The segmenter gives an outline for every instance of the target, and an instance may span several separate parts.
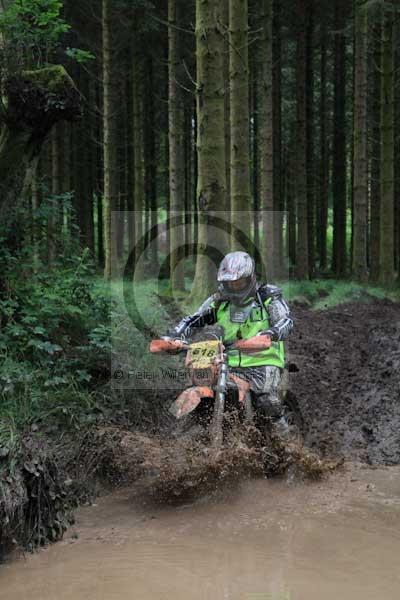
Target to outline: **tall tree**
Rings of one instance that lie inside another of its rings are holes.
[[[231,194],[230,190],[231,184],[231,132],[230,109],[229,73],[229,64],[230,60],[229,49],[229,2],[227,1],[223,3],[223,13],[222,17],[225,34],[225,43],[223,56],[224,60],[224,78],[225,82],[224,97],[225,133],[225,151],[226,173],[226,206],[227,214],[230,214],[231,202]]]
[[[221,26],[224,0],[196,0],[196,7],[197,106],[197,146],[198,158],[197,203],[199,212],[198,235],[198,249],[195,274],[191,295],[191,299],[200,299],[215,289],[216,268],[220,257],[215,250],[219,247],[218,230],[210,225],[221,204],[225,206],[226,182],[224,113],[224,98],[223,61],[224,33]]]
[[[367,12],[364,1],[356,0],[354,6],[355,14],[355,79],[354,102],[354,161],[353,165],[354,173],[354,180],[353,187],[354,193],[353,216],[353,276],[360,281],[367,281],[367,210],[368,200],[367,177],[367,92],[368,86],[367,71],[368,48],[367,43],[368,25]]]
[[[400,131],[400,44],[395,42],[394,55],[394,129],[395,133],[394,156],[394,187],[395,209],[395,269],[397,273],[398,282],[400,282],[400,194],[400,136],[396,133]],[[400,39],[400,20],[396,17],[394,25],[394,32],[393,37],[396,41]]]
[[[371,105],[369,110],[371,146],[370,185],[370,280],[376,283],[379,279],[380,257],[379,259],[380,249],[380,156],[381,140],[380,117],[381,77],[380,69],[381,57],[381,25],[382,27],[380,11],[376,16],[375,22],[372,29],[372,49],[371,64],[372,76],[370,100]]]
[[[168,0],[168,14],[169,28],[168,33],[169,63],[169,179],[170,201],[170,215],[174,223],[170,230],[170,277],[172,290],[184,289],[184,273],[182,257],[178,251],[184,242],[183,218],[185,201],[184,194],[185,173],[184,168],[184,108],[182,94],[182,89],[179,82],[181,68],[180,45],[180,32],[177,27],[179,20],[180,0]]]
[[[153,55],[148,55],[146,63],[146,90],[145,94],[148,99],[148,108],[146,116],[146,133],[145,137],[146,155],[146,196],[150,211],[150,230],[154,232],[157,225],[157,137],[155,106],[154,80]],[[151,269],[155,275],[158,271],[157,239],[156,238],[150,247]]]
[[[297,83],[297,153],[296,176],[297,206],[298,239],[297,243],[296,270],[296,275],[298,279],[309,279],[308,221],[307,198],[307,181],[306,158],[307,154],[306,93],[306,41],[307,19],[307,0],[297,0],[297,75],[296,79]]]
[[[380,280],[383,285],[389,285],[393,283],[395,274],[394,269],[394,85],[394,50],[393,45],[394,39],[393,35],[394,21],[394,2],[388,1],[385,5],[383,12],[381,71],[381,132],[382,136],[381,143],[381,187],[380,238]]]
[[[250,204],[250,158],[249,121],[249,71],[248,48],[248,0],[229,0],[229,66],[230,100],[231,144],[231,183],[230,187],[233,224],[242,230],[248,237],[251,233]],[[238,244],[233,241],[235,248]]]
[[[60,237],[61,229],[59,218],[59,206],[58,206],[60,191],[60,146],[59,141],[58,126],[55,126],[52,131],[50,136],[51,178],[51,191],[52,199],[50,211],[48,218],[48,261],[50,265],[57,259],[57,241]]]
[[[335,0],[335,31],[334,54],[334,107],[333,124],[334,128],[333,145],[332,183],[333,201],[333,246],[332,269],[337,276],[344,276],[346,269],[346,199],[347,187],[346,164],[347,160],[346,153],[346,46],[345,29],[346,23],[345,18],[346,0]]]
[[[308,236],[308,258],[309,274],[312,278],[315,266],[315,173],[314,150],[314,55],[314,0],[308,0],[306,7],[307,14],[306,23],[306,132],[306,161],[307,183],[307,214]]]
[[[320,119],[320,137],[319,141],[320,153],[319,203],[318,204],[318,215],[317,242],[320,271],[325,271],[327,267],[327,237],[328,215],[329,175],[329,164],[330,146],[328,132],[327,87],[327,66],[328,62],[327,51],[327,30],[326,15],[323,9],[326,8],[326,4],[321,4],[320,23],[320,101],[319,109]]]
[[[267,271],[264,275],[273,278],[274,257],[273,222],[274,198],[273,123],[273,67],[272,63],[273,49],[272,29],[273,21],[273,0],[262,0],[260,17],[260,38],[257,59],[259,73],[257,91],[257,101],[259,113],[258,131],[259,147],[259,159],[260,173],[259,177],[260,193],[260,206],[262,210],[262,223],[263,227],[262,244],[262,254],[267,263],[262,265]]]
[[[112,251],[112,212],[116,207],[118,186],[117,181],[116,123],[117,110],[113,76],[114,75],[112,33],[111,0],[102,0],[102,37],[103,50],[102,54],[103,62],[103,125],[104,137],[103,141],[104,181],[103,215],[104,223],[103,227],[104,237],[104,276],[107,281],[113,276]]]
[[[133,147],[134,169],[134,193],[135,247],[135,267],[134,276],[135,280],[139,281],[143,278],[144,272],[144,238],[145,192],[144,151],[144,121],[143,117],[144,113],[143,74],[143,56],[141,48],[142,41],[139,31],[139,15],[135,10],[135,20],[133,46],[132,85],[133,115]]]
[[[284,258],[283,235],[284,211],[285,207],[283,190],[284,180],[282,164],[282,38],[282,18],[283,8],[280,0],[273,0],[273,11],[272,34],[273,41],[272,54],[272,82],[273,104],[273,189],[274,223],[273,239],[274,245],[274,277],[284,277],[286,267]]]

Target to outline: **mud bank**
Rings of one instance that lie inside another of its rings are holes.
[[[295,329],[289,345],[289,388],[291,397],[297,402],[303,418],[305,444],[323,454],[334,454],[376,465],[381,464],[391,465],[400,463],[400,305],[385,301],[375,302],[368,304],[348,304],[324,311],[315,312],[299,307],[294,307]]]

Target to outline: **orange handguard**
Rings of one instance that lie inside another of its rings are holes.
[[[151,341],[150,346],[150,352],[154,353],[158,353],[167,352],[174,353],[178,352],[183,349],[187,346],[185,343],[180,340],[171,340],[157,339]]]
[[[272,344],[271,338],[267,335],[258,335],[250,338],[246,340],[240,340],[234,343],[233,346],[235,349],[248,352],[255,352],[264,350],[270,348]]]

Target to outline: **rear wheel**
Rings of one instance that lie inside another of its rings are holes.
[[[304,439],[302,434],[304,425],[302,415],[296,399],[290,392],[287,392],[285,399],[284,406],[285,416],[287,420],[289,427],[290,434],[296,439],[300,440]]]

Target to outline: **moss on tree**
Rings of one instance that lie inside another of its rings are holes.
[[[37,157],[45,140],[56,123],[62,120],[71,121],[81,115],[81,99],[80,94],[71,78],[62,66],[57,65],[19,73],[8,78],[4,85],[5,97],[0,123],[0,209],[3,213],[4,208],[15,203],[19,197],[27,174],[31,172],[30,165]]]

